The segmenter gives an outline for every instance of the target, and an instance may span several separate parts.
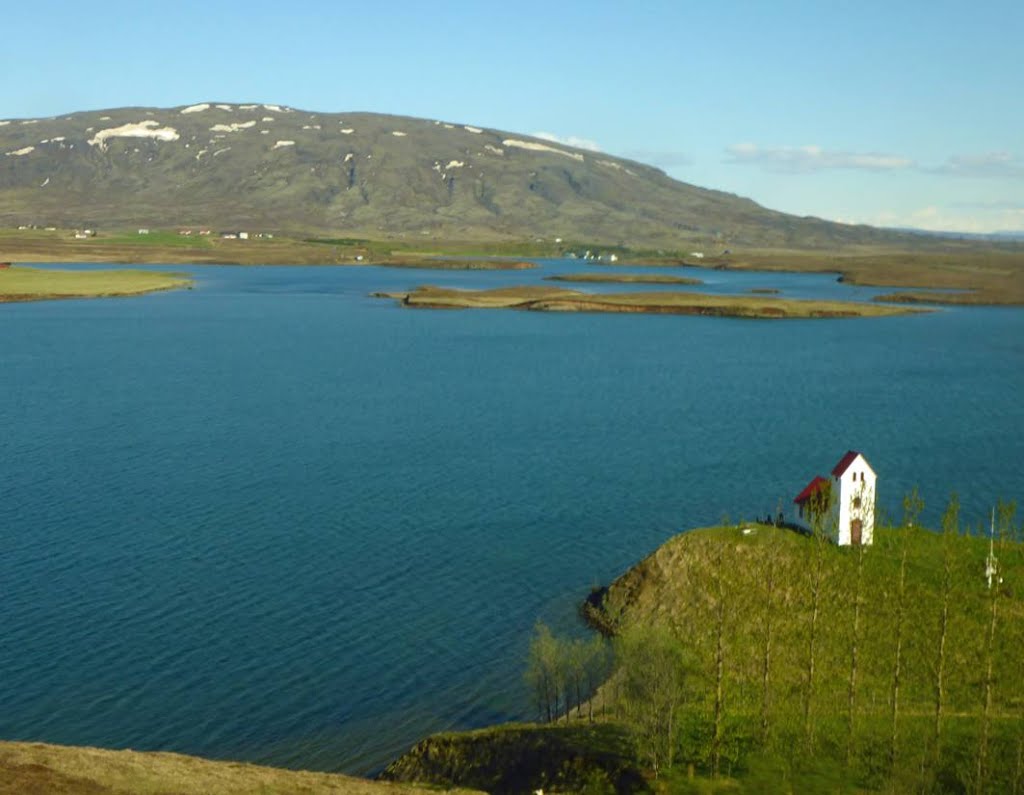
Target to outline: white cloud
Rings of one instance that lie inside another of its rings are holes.
[[[846,223],[861,223],[884,227],[909,228],[933,231],[975,233],[987,233],[1024,230],[1024,204],[999,202],[990,204],[938,206],[930,205],[907,211],[883,211],[873,215],[855,218],[850,217],[834,219]]]
[[[905,156],[875,152],[854,152],[826,149],[816,145],[769,147],[747,142],[729,146],[726,150],[726,163],[753,165],[775,173],[802,174],[832,169],[842,169],[881,172],[909,171],[947,177],[1024,179],[1024,160],[1008,152],[996,151],[977,154],[952,154],[939,166],[927,166]]]
[[[895,155],[871,152],[863,153],[829,150],[813,145],[794,147],[764,147],[751,143],[739,143],[726,148],[729,163],[756,165],[770,171],[786,173],[808,173],[830,169],[850,169],[876,171],[892,171],[909,169],[915,165],[911,159]]]
[[[1024,161],[1004,151],[996,151],[977,154],[970,154],[952,155],[940,166],[928,170],[933,173],[951,176],[995,178],[1024,178]]]
[[[562,137],[549,132],[537,132],[531,133],[532,137],[580,149],[597,152],[603,151],[597,142],[592,140],[576,136],[572,136]]]

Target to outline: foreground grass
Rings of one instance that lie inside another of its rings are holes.
[[[219,762],[171,753],[120,751],[30,743],[0,742],[0,795],[169,795],[231,795],[303,793],[307,795],[414,795],[437,790],[408,785],[375,782],[343,775],[278,769],[236,762]],[[468,795],[469,790],[457,790]]]
[[[921,310],[854,302],[814,301],[743,295],[730,296],[679,292],[594,294],[565,289],[539,286],[525,286],[473,291],[424,286],[407,293],[377,293],[377,297],[397,298],[404,306],[424,308],[511,308],[538,311],[577,311],[592,312],[705,315],[750,318],[836,318],[875,317],[906,314]]]
[[[0,268],[0,302],[18,302],[62,298],[127,296],[186,287],[191,284],[191,280],[179,275],[136,270],[78,271],[21,267]]]

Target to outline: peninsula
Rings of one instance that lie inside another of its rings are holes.
[[[188,277],[174,274],[137,270],[68,270],[21,267],[1,267],[0,272],[0,303],[34,301],[54,299],[133,296],[159,291],[187,288],[193,283]]]

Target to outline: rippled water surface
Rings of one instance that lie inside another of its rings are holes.
[[[966,519],[980,522],[996,497],[1024,498],[1024,310],[952,309],[929,315],[866,320],[758,321],[694,317],[405,310],[366,294],[427,283],[470,287],[528,282],[574,266],[556,260],[533,272],[435,273],[373,268],[192,267],[197,289],[135,298],[0,306],[0,737],[183,752],[311,768],[371,772],[430,731],[530,716],[520,673],[531,627],[538,617],[572,630],[575,606],[593,584],[606,582],[683,528],[772,512],[852,446],[865,452],[878,473],[882,508],[897,514],[904,491],[919,484],[933,520],[950,490],[961,493]],[[791,297],[869,298],[879,291],[837,284],[832,276],[701,272],[715,292],[775,286]]]

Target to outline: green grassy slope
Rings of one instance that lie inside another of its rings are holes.
[[[764,755],[786,766],[810,759],[834,767],[840,780],[868,789],[1007,792],[1024,791],[1024,683],[1020,654],[1024,646],[1024,548],[1015,535],[995,544],[1000,576],[990,591],[985,576],[987,540],[958,534],[939,535],[923,529],[878,529],[872,548],[841,548],[768,526],[746,525],[689,532],[675,537],[596,596],[596,617],[611,632],[668,631],[689,659],[687,704],[679,720],[680,758],[702,769],[743,774]]]

